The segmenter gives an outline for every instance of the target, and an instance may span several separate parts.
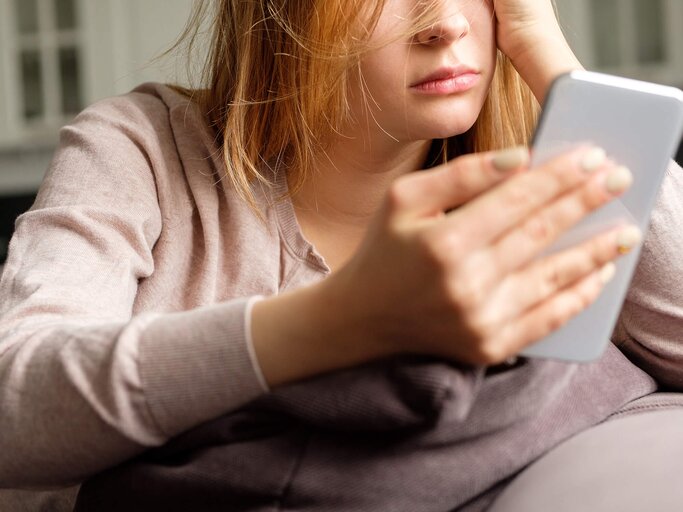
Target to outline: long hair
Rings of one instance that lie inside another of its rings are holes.
[[[314,158],[334,133],[339,131],[350,115],[347,94],[348,78],[369,48],[368,41],[384,7],[385,0],[198,0],[182,35],[169,52],[184,47],[190,56],[204,30],[208,35],[208,55],[199,74],[201,82],[188,88],[176,86],[199,106],[215,133],[225,164],[223,179],[229,180],[235,191],[259,214],[252,187],[255,180],[269,186],[274,172],[287,172],[292,195],[312,176]],[[508,59],[499,52],[492,86],[478,119],[468,132],[433,144],[435,157],[431,163],[436,164],[465,153],[497,149],[527,143],[536,120],[538,105]],[[437,9],[425,9],[410,31],[415,34],[437,20],[429,14]]]

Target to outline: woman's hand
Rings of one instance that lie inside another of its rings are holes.
[[[497,23],[497,40],[500,50],[509,57],[520,74],[541,103],[545,97],[548,87],[559,74],[577,69],[582,67],[566,41],[556,17],[551,0],[493,0]]]
[[[357,335],[346,340],[389,347],[389,352],[414,352],[432,354],[468,363],[489,365],[499,363],[556,329],[595,300],[614,269],[609,263],[622,251],[640,241],[636,227],[621,228],[604,233],[579,246],[538,260],[538,255],[572,225],[625,190],[631,184],[631,173],[605,158],[603,151],[582,147],[530,172],[517,173],[500,184],[505,173],[495,167],[524,169],[526,162],[522,152],[465,156],[435,169],[406,175],[394,182],[382,211],[355,257],[327,283],[345,298],[338,314]]]
[[[636,229],[606,231],[579,246],[539,259],[538,255],[572,225],[628,188],[631,174],[609,161],[599,149],[582,148],[525,173],[529,152],[520,149],[496,154],[466,155],[436,168],[407,174],[395,181],[358,251],[346,265],[318,284],[256,303],[252,319],[253,339],[257,357],[268,382],[273,386],[398,353],[417,353],[435,355],[466,363],[481,365],[498,364],[559,327],[595,300],[613,269],[608,263],[640,240]]]

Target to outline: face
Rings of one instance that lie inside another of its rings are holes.
[[[366,87],[360,87],[360,80],[352,80],[350,101],[355,119],[359,120],[359,127],[369,127],[371,136],[387,137],[401,141],[425,140],[450,137],[467,131],[476,121],[488,92],[495,68],[496,51],[494,14],[491,0],[439,0],[431,7],[439,10],[437,23],[413,36],[406,36],[370,52],[363,57],[361,64],[362,79]],[[388,0],[369,43],[376,44],[398,34],[407,33],[416,17],[419,6],[429,2],[417,0]],[[363,100],[364,90],[367,102]]]

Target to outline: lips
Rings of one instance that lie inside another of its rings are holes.
[[[409,87],[417,92],[432,94],[448,94],[456,92],[462,92],[474,86],[480,77],[480,73],[473,69],[463,65],[452,67],[442,67],[426,76]]]

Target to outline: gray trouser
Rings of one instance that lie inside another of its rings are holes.
[[[614,512],[666,512],[683,510],[683,394],[655,393],[628,405],[609,420],[572,437],[543,456],[524,470],[500,493],[488,512]],[[0,491],[0,512],[70,512],[78,486],[66,490],[52,492]]]
[[[618,512],[666,512],[683,510],[683,408],[653,408],[649,410],[643,407],[634,414],[625,414],[587,430],[567,440],[529,466],[514,479],[497,498],[487,512],[563,512],[567,511]]]

